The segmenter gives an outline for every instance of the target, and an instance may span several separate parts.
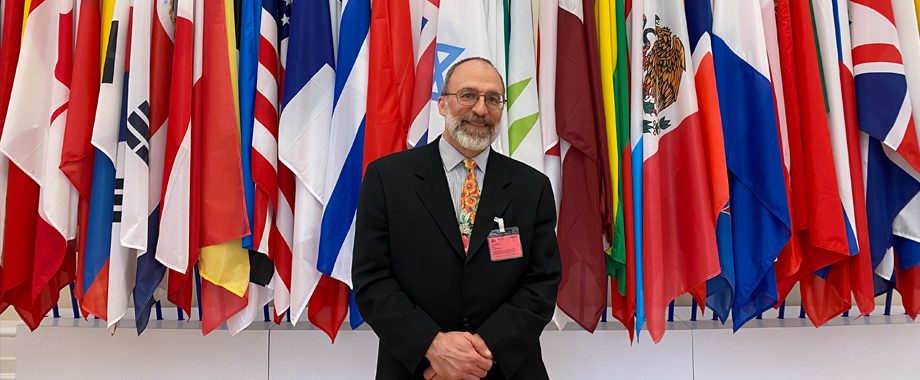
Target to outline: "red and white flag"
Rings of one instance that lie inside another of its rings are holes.
[[[39,217],[36,233],[32,279],[32,301],[36,301],[45,288],[62,267],[72,263],[65,263],[66,241],[75,239],[77,234],[77,216],[78,194],[67,178],[59,169],[70,94],[73,36],[73,2],[65,0],[32,1],[22,39],[22,46],[29,47],[21,51],[13,85],[9,107],[0,144],[1,151],[40,186],[38,213]]]
[[[192,0],[177,0],[176,21],[169,111],[161,206],[161,216],[156,257],[168,270],[168,300],[189,314],[191,310],[192,286],[191,269],[197,261],[198,251],[197,242],[190,241],[191,154],[192,87],[195,80],[201,76],[201,59],[200,50],[195,51],[194,46],[201,43],[201,25],[195,25],[197,12],[199,19],[202,5]]]

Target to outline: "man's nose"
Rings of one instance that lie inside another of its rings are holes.
[[[482,116],[488,114],[489,110],[485,103],[485,97],[483,96],[479,96],[472,108],[472,111],[476,113],[477,115]]]

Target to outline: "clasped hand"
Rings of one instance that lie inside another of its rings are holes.
[[[491,353],[484,341],[478,334],[471,334],[467,332],[453,332],[439,332],[432,342],[425,356],[432,365],[424,371],[423,375],[426,380],[471,380],[480,379],[485,376],[491,368],[493,363]]]

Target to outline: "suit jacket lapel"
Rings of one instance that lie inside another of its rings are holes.
[[[476,253],[487,238],[490,231],[494,229],[496,223],[492,220],[496,217],[501,217],[511,198],[505,188],[511,181],[500,154],[492,150],[489,155],[488,165],[486,169],[485,182],[482,187],[480,199],[476,214],[476,219],[471,236],[469,250],[466,257],[467,261]]]
[[[417,190],[417,194],[435,221],[450,244],[461,258],[465,257],[458,223],[442,162],[438,148],[437,140],[424,147],[415,148],[426,150],[425,156],[419,164],[416,170],[416,175],[423,180]]]

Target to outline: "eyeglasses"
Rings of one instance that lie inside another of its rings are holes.
[[[462,105],[467,106],[473,106],[478,102],[480,97],[484,97],[485,105],[489,108],[495,110],[502,109],[505,103],[504,96],[496,92],[488,92],[484,94],[481,94],[476,90],[468,88],[464,88],[455,93],[445,93],[444,96],[454,95],[457,97],[457,101]]]

